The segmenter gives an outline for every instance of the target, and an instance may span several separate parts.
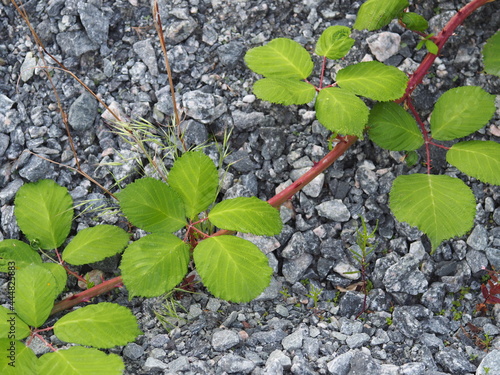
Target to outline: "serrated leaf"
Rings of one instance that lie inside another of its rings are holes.
[[[278,38],[272,40],[266,45],[250,49],[246,54],[244,59],[248,67],[255,72],[266,77],[275,78],[285,78],[298,80],[307,78],[311,74],[314,64],[308,51],[298,43],[290,39],[284,38]]]
[[[339,59],[345,56],[349,51],[356,41],[350,37],[351,30],[348,26],[329,26],[321,35],[316,45],[315,53],[320,56],[324,56],[330,59]]]
[[[75,346],[68,349],[60,350],[53,352],[46,353],[39,358],[38,375],[122,375],[125,368],[123,361],[117,354],[107,354],[97,349],[91,348],[86,348],[79,346]]]
[[[14,268],[19,269],[23,265],[27,265],[31,263],[42,263],[41,256],[27,244],[21,241],[12,239],[0,241],[0,272],[8,273],[10,271],[14,272]]]
[[[354,28],[358,30],[366,29],[370,31],[379,29],[387,25],[403,11],[409,4],[407,0],[367,0],[359,9],[355,23]]]
[[[54,297],[57,286],[55,278],[49,270],[39,265],[32,264],[17,270],[15,277],[15,292],[14,309],[18,316],[27,324],[34,327],[38,327],[42,325],[49,316],[54,304]]]
[[[129,241],[129,236],[126,231],[116,226],[108,225],[101,225],[80,230],[64,250],[61,258],[68,263],[75,265],[81,265],[100,261],[106,258],[114,255],[122,251]]]
[[[442,241],[465,234],[473,225],[475,214],[475,202],[474,195],[468,186],[461,180],[445,175],[412,174],[399,176],[394,180],[391,190],[389,206],[397,220],[406,222],[411,225],[417,227],[429,237],[434,251]]]
[[[13,311],[2,306],[0,306],[0,338],[7,338],[11,340],[21,340],[27,337],[30,333],[30,329],[28,325],[22,321],[20,317]],[[1,353],[5,353],[3,350]]]
[[[346,135],[354,135],[362,137],[365,126],[368,120],[369,109],[362,100],[350,92],[337,87],[330,87],[321,90],[318,95],[315,104],[316,115],[319,122],[328,129],[334,132]]]
[[[419,157],[418,153],[414,151],[411,151],[407,153],[404,162],[405,160],[406,165],[410,168],[417,164]]]
[[[467,141],[454,144],[446,155],[447,162],[451,164],[463,172],[486,183],[500,185],[500,144],[493,141]]]
[[[67,314],[56,322],[54,326],[54,333],[60,340],[98,348],[110,348],[120,345],[125,345],[133,340],[142,333],[138,327],[137,319],[128,308],[114,303],[103,302],[98,304],[86,306],[73,311]]]
[[[24,185],[20,188],[16,195],[15,202],[15,215],[19,226],[22,231],[30,241],[37,241],[41,249],[54,249],[60,246],[64,241],[68,235],[71,228],[71,223],[73,216],[72,199],[66,188],[60,186],[52,180],[41,180],[37,182]]]
[[[314,86],[308,83],[291,79],[271,78],[264,78],[255,82],[253,89],[254,94],[260,99],[268,101],[272,103],[287,105],[296,104],[294,105],[306,104],[313,100],[316,93],[316,90]]]
[[[186,153],[176,160],[168,176],[168,183],[181,197],[185,205],[186,211],[186,216],[190,219],[195,219],[199,213],[207,209],[215,200],[218,188],[218,173],[214,163],[207,155],[200,151],[194,151]]]
[[[0,338],[0,353],[3,353],[0,357],[0,373],[3,375],[38,375],[37,366],[38,359],[32,350],[19,341],[6,338]]]
[[[480,87],[474,86],[465,86],[447,90],[437,101],[430,119],[430,126],[433,139],[440,140],[449,140],[464,137],[478,130],[487,124],[495,112],[495,96],[488,93]]]
[[[282,228],[282,223],[279,210],[271,206],[270,204],[255,197],[248,198],[246,197],[238,197],[240,198],[228,199],[217,204],[210,212],[208,216],[209,220],[219,228],[258,235],[265,235],[269,236],[279,234]]]
[[[427,49],[431,54],[438,55],[439,51],[439,49],[437,45],[431,40],[425,40],[425,42],[424,42]]]
[[[370,112],[368,123],[368,132],[370,139],[379,146],[388,150],[399,151],[409,151],[417,149],[424,143],[423,137],[414,118],[409,114],[400,106],[393,102],[376,103]]]
[[[154,234],[148,235],[142,238],[128,246],[123,255],[120,268],[122,272],[123,281],[129,292],[129,299],[135,296],[152,297],[158,296],[169,291],[182,281],[187,272],[190,258],[189,250],[189,246],[177,237],[171,234],[166,233],[164,234]]]
[[[123,190],[116,194],[121,208],[124,214],[133,225],[150,232],[173,232],[180,229],[186,225],[186,216],[183,202],[176,191],[161,181],[151,178],[144,178],[127,185]]]
[[[397,68],[375,61],[363,62],[351,65],[339,71],[336,76],[337,84],[342,88],[350,91],[357,95],[363,96],[375,100],[382,101],[386,101],[398,99],[404,94],[408,80],[406,74]]]
[[[489,74],[495,75],[500,77],[500,29],[492,37],[488,39],[484,46],[482,51],[483,55],[485,71]]]
[[[63,266],[59,264],[55,263],[49,263],[45,262],[45,263],[40,264],[40,266],[50,271],[56,283],[54,290],[54,294],[53,299],[56,299],[63,291],[66,286],[67,278],[67,273]]]
[[[208,238],[200,242],[195,249],[193,255],[197,270],[204,284],[211,293],[218,298],[234,302],[249,302],[258,296],[269,284],[273,270],[268,264],[268,259],[256,245],[239,237],[223,235]]]
[[[401,17],[401,22],[403,22],[409,30],[418,31],[424,32],[428,27],[428,23],[426,19],[420,15],[416,13],[412,12],[404,12]]]

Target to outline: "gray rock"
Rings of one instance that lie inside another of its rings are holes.
[[[319,215],[328,219],[338,222],[346,222],[350,219],[351,215],[345,204],[339,199],[327,201],[316,206],[316,211],[317,209]]]
[[[283,250],[281,255],[285,258],[293,260],[305,253],[308,246],[308,244],[306,241],[302,232],[295,232],[292,236],[287,245]]]
[[[224,355],[219,361],[218,366],[223,370],[230,374],[238,373],[241,374],[248,374],[253,371],[255,367],[255,363],[250,360],[244,358],[240,356],[233,354]]]
[[[388,292],[406,293],[412,295],[416,295],[426,291],[428,283],[423,273],[418,269],[419,261],[413,254],[408,254],[403,257],[395,264],[389,267],[384,275],[383,282]]]
[[[351,367],[350,363],[353,357],[357,355],[357,351],[351,350],[347,352],[336,357],[331,361],[327,363],[327,368],[330,374],[335,375],[348,375]]]
[[[157,334],[159,335],[155,335],[150,341],[150,345],[153,347],[159,348],[163,347],[169,343],[170,341],[170,337],[166,334]]]
[[[500,269],[500,249],[489,247],[487,248],[486,249],[486,256],[490,264],[490,266],[496,269]]]
[[[222,115],[226,110],[226,106],[222,103],[217,105],[216,98],[213,94],[206,93],[200,90],[186,92],[182,97],[183,104],[186,110],[186,114],[194,119],[204,123],[209,123]]]
[[[4,205],[11,202],[19,189],[24,183],[22,179],[18,178],[16,178],[12,181],[0,191],[0,205]]]
[[[205,126],[201,123],[191,119],[188,120],[181,122],[181,130],[183,135],[183,139],[187,147],[189,148],[195,145],[201,145],[208,141],[208,133]]]
[[[5,153],[9,146],[10,140],[9,136],[5,134],[1,133],[0,134],[0,157],[2,157]]]
[[[130,359],[135,360],[139,359],[144,353],[144,349],[139,345],[135,343],[130,343],[128,344],[127,344],[123,351],[123,355]]]
[[[445,284],[440,282],[435,282],[430,285],[428,290],[423,294],[421,300],[422,304],[428,308],[435,313],[440,311],[443,307],[443,303],[444,299],[446,293]]]
[[[242,58],[246,49],[244,44],[240,42],[233,41],[226,44],[224,44],[217,48],[217,52],[219,56],[219,59],[222,65],[228,68],[232,67],[238,63],[242,61]]]
[[[229,164],[237,171],[242,173],[246,173],[251,172],[259,168],[259,164],[256,163],[250,159],[248,151],[242,148],[230,154],[224,159],[224,163]]]
[[[189,68],[192,60],[190,57],[191,55],[187,51],[182,45],[176,45],[167,52],[171,68],[174,73],[181,73],[187,71]]]
[[[425,369],[425,364],[421,362],[413,362],[409,363],[406,363],[400,367],[398,375],[424,375],[425,373],[426,367]]]
[[[81,31],[69,31],[67,32],[61,32],[56,35],[56,40],[64,54],[75,57],[79,57],[83,54],[90,51],[94,51],[99,49],[99,45],[89,39],[85,32]]]
[[[159,74],[158,66],[155,51],[153,47],[150,39],[146,39],[141,41],[136,42],[133,46],[133,50],[146,65],[148,67],[149,71],[152,76],[157,77]]]
[[[68,120],[73,129],[77,131],[84,131],[90,129],[93,125],[95,119],[97,115],[97,102],[91,94],[84,92],[74,101],[69,110]]]
[[[261,150],[262,155],[265,160],[274,160],[281,156],[286,146],[286,138],[284,133],[282,129],[275,127],[259,127],[259,133],[260,137],[264,140],[264,144]],[[237,126],[237,122],[235,121],[235,126]],[[233,113],[233,121],[234,119],[234,111]]]
[[[109,23],[109,18],[105,16],[103,12],[95,6],[89,3],[78,2],[78,10],[80,17],[81,21],[90,40],[94,42],[99,45],[107,44],[106,43],[108,39]]]
[[[171,45],[175,45],[185,40],[193,33],[197,26],[197,22],[193,18],[189,17],[188,19],[184,20],[176,21],[171,23],[166,27],[165,34],[165,38],[167,43]]]
[[[49,178],[54,168],[53,164],[46,160],[45,160],[38,156],[32,155],[30,158],[28,163],[19,171],[19,175],[24,178],[31,182],[34,182],[45,178]],[[39,156],[45,156],[44,154]]]
[[[493,350],[485,356],[479,365],[476,371],[475,375],[483,375],[487,373],[489,375],[500,375],[500,350]],[[487,367],[490,370],[486,370]]]
[[[282,345],[284,349],[290,351],[300,349],[302,346],[304,335],[303,329],[299,327],[299,329],[295,331],[286,337],[282,340]]]
[[[35,72],[35,68],[37,65],[37,60],[34,56],[32,52],[28,52],[26,55],[22,65],[21,66],[21,73],[20,71],[22,82],[26,82],[33,76]]]
[[[0,113],[2,114],[6,114],[9,109],[13,106],[15,102],[4,94],[0,94]]]
[[[406,308],[406,306],[398,306],[394,309],[393,316],[393,326],[401,333],[408,338],[417,339],[423,332],[421,323],[415,316],[410,309]]]
[[[379,185],[376,173],[372,170],[365,167],[361,167],[357,169],[355,176],[356,180],[359,184],[362,190],[367,194],[371,196],[377,193],[378,187]]]
[[[169,372],[173,372],[173,373],[177,374],[183,371],[189,370],[190,364],[188,357],[184,356],[180,356],[180,357],[172,361],[168,364],[168,368]]]
[[[244,112],[240,110],[236,110],[231,113],[233,121],[235,128],[245,131],[251,131],[257,128],[264,127],[268,127],[274,125],[274,118],[267,116],[261,112]],[[268,135],[262,133],[262,131],[260,131],[262,139],[263,138]]]
[[[254,333],[251,337],[252,341],[256,341],[256,342],[264,345],[275,344],[279,343],[287,336],[285,332],[280,329],[273,329],[269,331],[259,331]]]
[[[224,351],[233,347],[239,344],[240,340],[239,334],[230,330],[220,330],[222,331],[217,331],[213,333],[211,343],[212,347],[217,351]]]
[[[351,360],[350,366],[350,370],[349,375],[365,374],[376,375],[380,375],[381,371],[380,365],[369,355],[364,352],[358,352]]]
[[[467,252],[466,256],[466,260],[471,270],[474,274],[480,271],[488,266],[488,259],[483,251],[473,250],[471,250]]]
[[[160,360],[152,357],[148,357],[144,365],[144,369],[147,371],[153,371],[164,370],[168,368],[167,364],[166,364]]]
[[[205,24],[203,25],[202,34],[202,41],[207,44],[211,46],[215,44],[217,42],[218,38],[218,34],[216,30],[210,25],[209,24]]]
[[[271,366],[273,362],[278,362],[281,366],[284,369],[288,370],[291,366],[291,360],[283,351],[279,350],[274,350],[269,356],[267,360],[266,361],[266,367]]]
[[[339,315],[345,317],[351,317],[357,315],[362,310],[364,297],[363,293],[357,293],[349,291],[341,298],[339,305]],[[366,302],[369,304],[369,301]]]
[[[496,208],[493,214],[493,220],[494,220],[496,224],[500,225],[500,207]]]
[[[450,347],[445,347],[436,354],[435,357],[436,362],[446,371],[452,374],[460,375],[467,374],[474,371],[476,369],[474,365],[470,363],[467,359],[462,353],[457,350]]]
[[[313,257],[311,254],[305,253],[297,258],[292,260],[286,259],[283,264],[282,274],[289,283],[293,284],[299,280],[310,265],[313,261]]]
[[[375,34],[367,38],[367,42],[370,49],[372,53],[376,59],[382,62],[386,60],[390,57],[394,55],[398,52],[401,40],[400,35],[390,32],[380,32],[382,33]]]
[[[356,333],[346,338],[346,344],[352,349],[359,348],[363,346],[369,342],[370,341],[370,337],[368,334],[364,333]]]
[[[483,225],[477,224],[479,225],[476,225],[471,233],[467,239],[467,244],[471,247],[476,250],[485,250],[486,247],[488,242],[488,234],[486,229]]]
[[[308,196],[313,198],[318,197],[321,193],[324,183],[325,179],[325,175],[322,173],[317,176],[309,183],[303,187],[302,192]],[[295,181],[308,171],[311,168],[307,167],[308,168],[303,168],[294,170],[290,173],[290,177]]]

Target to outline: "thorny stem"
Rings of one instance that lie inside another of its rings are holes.
[[[430,144],[429,143],[431,139],[427,130],[424,124],[414,106],[410,97],[406,98],[406,103],[408,107],[412,113],[418,124],[422,133],[424,140],[426,152],[426,156],[427,174],[430,174],[431,170]]]
[[[325,55],[323,58],[322,66],[321,70],[320,77],[319,89],[321,90],[323,85],[323,81],[325,73],[327,59]]]

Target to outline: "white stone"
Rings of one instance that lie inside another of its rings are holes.
[[[388,32],[380,32],[382,33],[375,34],[367,38],[367,42],[372,53],[376,59],[382,62],[386,60],[397,53],[400,46],[401,38],[399,34]]]

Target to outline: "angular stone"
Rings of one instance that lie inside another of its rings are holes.
[[[68,120],[73,129],[77,131],[84,131],[89,129],[93,126],[95,118],[97,114],[97,102],[92,95],[85,92],[80,95],[73,103],[69,109]]]
[[[476,371],[476,375],[488,374],[489,375],[500,375],[500,350],[493,350],[486,355],[481,362]],[[490,370],[487,372],[486,367]]]
[[[485,250],[486,247],[488,242],[488,234],[486,228],[480,224],[476,225],[471,233],[467,239],[467,244],[471,247],[476,250]]]
[[[222,331],[217,331],[213,333],[211,343],[212,347],[217,351],[224,351],[229,349],[240,343],[240,338],[237,333],[230,330],[220,330]]]
[[[155,51],[153,47],[150,39],[147,39],[136,42],[133,46],[133,50],[146,65],[149,71],[152,76],[157,77],[159,74],[158,66]]]
[[[428,283],[423,273],[418,269],[419,261],[411,254],[407,254],[396,263],[388,268],[383,278],[383,282],[388,292],[406,293],[412,295],[416,295],[426,291]]]
[[[240,356],[233,354],[228,354],[219,359],[218,366],[223,370],[230,374],[248,374],[252,372],[255,367],[255,363],[250,360],[244,358]]]
[[[351,215],[346,205],[339,199],[327,201],[316,206],[316,211],[317,209],[319,215],[328,219],[338,222],[346,222],[350,219]]]
[[[78,10],[80,17],[81,21],[90,40],[94,42],[99,45],[105,45],[108,39],[109,23],[109,18],[105,16],[103,12],[95,6],[89,3],[82,2],[78,2]]]
[[[61,49],[63,53],[69,56],[79,57],[83,54],[87,52],[92,51],[99,49],[99,45],[89,39],[85,32],[81,31],[70,31],[66,32],[61,32],[56,35],[56,40]]]
[[[457,350],[450,347],[445,347],[435,355],[435,359],[437,363],[443,367],[448,373],[459,375],[464,375],[475,371],[476,367],[471,363],[468,360],[462,353]]]
[[[401,39],[400,35],[395,33],[389,32],[380,32],[382,33],[375,34],[367,38],[367,42],[370,49],[372,53],[376,59],[382,62],[386,60],[390,57],[394,55],[398,52],[400,45]]]

